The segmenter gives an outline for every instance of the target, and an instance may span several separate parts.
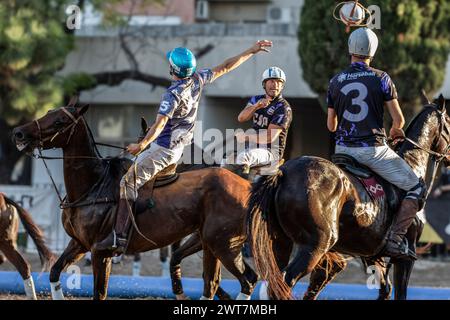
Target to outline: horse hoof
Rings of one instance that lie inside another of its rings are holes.
[[[188,298],[184,293],[180,294],[176,294],[176,300],[190,300],[189,296]]]
[[[0,256],[0,264],[3,264],[6,260],[5,256],[1,255]]]

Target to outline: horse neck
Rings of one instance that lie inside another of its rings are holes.
[[[426,117],[424,121],[420,124],[420,119],[415,123],[413,128],[410,129],[407,137],[416,142],[418,145],[427,149],[431,149],[435,136],[436,130],[433,128],[437,128],[439,124],[437,118],[432,116],[428,113],[421,116]],[[429,153],[414,146],[410,143],[405,142],[398,153],[410,166],[417,175],[425,180],[427,172],[428,164],[430,157]]]
[[[86,122],[82,119],[76,126],[75,130],[68,144],[63,148],[64,164],[63,163],[65,184],[68,200],[70,202],[77,200],[89,191],[92,186],[99,180],[102,173],[103,164],[100,158],[98,158],[95,147],[95,143],[89,134]],[[79,158],[81,157],[88,157],[86,158]]]

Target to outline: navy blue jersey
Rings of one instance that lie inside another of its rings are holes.
[[[280,158],[282,157],[284,152],[288,130],[292,120],[292,111],[288,102],[280,95],[271,102],[267,107],[256,110],[253,116],[253,123],[252,128],[258,131],[263,129],[267,130],[270,124],[281,126],[282,130],[279,136],[279,146],[268,144],[267,148],[278,147],[278,154]],[[259,95],[257,96],[253,96],[249,101],[247,105],[253,105],[265,98],[265,95]]]
[[[328,107],[335,110],[338,120],[338,127],[336,133],[336,144],[349,147],[358,147],[379,146],[384,144],[386,139],[386,135],[383,124],[384,108],[384,102],[397,98],[397,94],[395,86],[388,74],[383,71],[375,69],[362,62],[357,62],[352,64],[346,69],[332,78],[330,82],[327,97],[327,101]]]
[[[169,119],[156,141],[158,145],[171,149],[181,144],[188,145],[192,142],[194,130],[202,88],[207,84],[212,82],[213,72],[209,69],[202,69],[192,77],[175,81],[170,86],[163,95],[161,101],[158,113],[167,116]]]

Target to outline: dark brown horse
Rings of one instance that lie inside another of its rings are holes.
[[[18,271],[24,281],[24,287],[27,298],[37,300],[36,296],[34,284],[29,263],[24,258],[17,250],[17,238],[19,223],[19,217],[26,231],[31,237],[37,248],[44,270],[48,269],[53,261],[54,257],[52,253],[45,244],[43,233],[40,229],[33,221],[30,214],[13,200],[0,193],[0,249],[8,260],[11,262]]]
[[[82,257],[86,251],[91,250],[94,281],[94,299],[106,299],[107,287],[111,264],[110,254],[97,251],[95,244],[103,239],[113,228],[115,202],[111,202],[118,197],[118,182],[129,166],[130,162],[119,159],[100,159],[97,154],[94,141],[83,116],[89,106],[75,107],[73,100],[68,106],[54,110],[37,120],[16,128],[13,133],[16,144],[20,150],[31,152],[35,149],[63,148],[64,177],[67,195],[62,218],[65,230],[72,238],[64,252],[53,266],[50,275],[53,298],[63,298],[59,280],[62,270]],[[136,220],[139,231],[134,231],[130,240],[127,253],[142,252],[166,246],[198,230],[201,238],[203,251],[204,298],[212,299],[220,279],[220,261],[241,283],[241,298],[250,296],[257,280],[256,274],[246,265],[242,258],[241,249],[245,240],[245,218],[247,197],[250,191],[250,183],[225,169],[215,168],[206,169],[182,173],[175,183],[154,190],[153,195],[156,206],[137,215]],[[149,198],[149,190],[144,186],[139,194],[141,199]]]
[[[269,281],[269,286],[272,296],[279,299],[290,299],[292,288],[300,278],[310,273],[319,266],[323,270],[331,270],[333,276],[342,269],[341,254],[366,257],[378,257],[384,245],[386,234],[391,224],[401,193],[394,189],[397,204],[387,203],[393,200],[382,197],[373,202],[363,186],[352,176],[329,161],[316,157],[302,157],[286,162],[277,175],[261,179],[253,186],[249,207],[249,217],[255,263],[260,274]],[[437,104],[427,104],[411,123],[406,131],[407,139],[399,146],[398,154],[405,159],[417,175],[425,179],[429,163],[435,166],[448,155],[450,140],[450,119],[445,110],[445,101],[441,94]],[[406,299],[408,281],[414,262],[409,260],[393,260],[395,295],[397,299]],[[415,245],[423,226],[417,220],[410,228],[407,235],[411,247]],[[300,248],[290,263],[287,262],[292,243],[296,243]],[[325,272],[321,277],[325,285],[330,279],[329,273]]]

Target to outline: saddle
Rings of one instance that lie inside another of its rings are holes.
[[[350,174],[360,181],[367,191],[372,200],[374,201],[378,198],[385,195],[388,205],[390,211],[396,212],[400,203],[400,200],[398,194],[398,188],[394,186],[378,175],[368,167],[360,163],[354,158],[352,156],[345,154],[337,153],[331,156],[331,161],[342,169]]]
[[[145,184],[145,188],[150,191],[147,198],[143,199],[137,199],[135,206],[135,210],[136,214],[141,213],[147,209],[152,209],[155,205],[153,198],[153,192],[155,188],[166,186],[173,183],[179,178],[179,174],[176,171],[177,163],[170,165],[166,168],[161,171],[152,179]]]

